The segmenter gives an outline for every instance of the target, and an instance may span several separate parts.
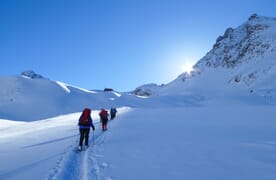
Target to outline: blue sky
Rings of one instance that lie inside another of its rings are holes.
[[[183,65],[188,62],[194,63],[206,54],[212,47],[217,37],[223,34],[226,28],[231,27],[235,28],[245,22],[250,15],[254,13],[265,16],[276,17],[276,0],[208,0],[85,0],[81,1],[65,0],[1,0],[0,5],[0,53],[1,67],[0,76],[7,76],[20,74],[23,70],[32,70],[53,80],[57,80],[84,88],[91,89],[101,89],[108,87],[120,91],[130,91],[141,85],[148,83],[155,83],[160,84],[170,82],[183,72]]]

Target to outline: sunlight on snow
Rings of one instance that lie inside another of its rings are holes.
[[[113,92],[115,91],[111,92],[118,97],[121,97],[121,94],[117,92]]]
[[[190,74],[194,69],[193,70],[193,65],[191,63],[187,62],[183,65],[182,66],[182,70],[187,73]]]
[[[57,84],[63,88],[66,92],[70,93],[70,89],[68,88],[67,87],[65,84],[59,81],[56,81]]]
[[[69,88],[66,86],[74,87],[72,88],[78,89],[82,91],[94,94],[98,93],[97,92],[90,90],[89,90],[75,86],[63,83],[64,82],[56,81],[57,84],[63,88],[66,92],[70,93],[71,92]]]

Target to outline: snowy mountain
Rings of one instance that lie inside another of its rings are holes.
[[[76,112],[80,112],[83,108],[88,107],[95,109],[99,109],[104,108],[109,109],[112,107],[122,107],[126,106],[131,107],[164,107],[173,105],[177,106],[198,103],[198,99],[191,96],[184,101],[180,99],[181,102],[177,101],[166,101],[171,98],[174,99],[178,97],[161,97],[145,98],[145,96],[134,95],[130,93],[120,93],[115,91],[93,90],[88,90],[77,87],[58,81],[54,81],[46,78],[32,71],[26,71],[17,76],[0,77],[0,83],[2,88],[0,90],[0,119],[8,119],[20,121],[33,121]]]
[[[206,179],[211,180],[264,179],[271,180],[276,179],[276,130],[275,72],[275,56],[276,26],[275,19],[253,15],[242,25],[234,29],[227,29],[224,35],[218,38],[213,49],[194,66],[194,70],[191,74],[183,73],[175,80],[165,85],[150,84],[138,87],[133,93],[120,93],[113,91],[90,91],[60,82],[51,80],[32,71],[26,71],[17,76],[0,77],[0,180],[11,180],[33,179],[42,180],[85,180],[89,179],[122,180],[140,180],[155,179],[161,180]],[[90,131],[89,148],[83,152],[76,151],[79,141],[79,128],[76,124],[84,107],[92,108],[92,117],[96,130]],[[108,123],[108,131],[102,131],[98,113],[102,107],[106,108],[117,107],[118,112],[116,118]]]
[[[137,88],[134,92],[136,94],[138,89],[139,94],[150,95],[155,95],[170,94],[174,93],[179,94],[198,94],[210,96],[211,95],[221,94],[220,92],[233,94],[237,93],[246,95],[251,94],[259,95],[267,97],[271,97],[276,95],[276,78],[275,80],[276,72],[276,18],[263,17],[253,14],[247,21],[237,28],[227,28],[224,35],[218,37],[212,49],[194,65],[194,71],[190,73],[183,73],[177,78],[164,86],[155,87],[144,85],[143,89]]]
[[[43,77],[42,75],[37,74],[32,71],[25,71],[18,76],[0,77],[0,82],[1,86],[0,93],[0,118],[18,120],[29,121],[52,117],[54,116],[81,111],[84,107],[99,108],[103,107],[108,108],[112,107],[116,99],[122,95],[120,93],[112,92],[94,91],[90,91],[57,81],[53,81]]]
[[[42,75],[38,74],[31,70],[27,70],[29,71],[25,71],[21,73],[21,76],[28,78],[35,79],[45,79]]]
[[[155,107],[168,106],[166,99],[173,99],[176,101],[169,101],[169,105],[180,106],[190,104],[201,104],[210,99],[231,98],[242,99],[251,101],[253,95],[255,100],[256,99],[265,97],[265,103],[273,104],[276,93],[276,18],[263,17],[253,14],[247,21],[237,28],[227,28],[224,34],[218,37],[211,51],[210,51],[194,65],[194,71],[190,73],[184,73],[171,82],[165,85],[148,84],[138,87],[131,94],[127,93],[120,93],[113,91],[90,91],[57,81],[53,81],[38,74],[33,71],[24,71],[20,76],[0,77],[0,83],[2,88],[0,90],[0,118],[7,119],[30,121],[35,120],[52,117],[58,115],[81,111],[84,107],[99,108],[105,107],[105,108],[126,106],[135,107]],[[142,98],[154,95],[150,98]]]
[[[141,96],[149,96],[151,95],[159,89],[160,87],[159,85],[152,83],[144,85],[143,85],[136,88],[133,92],[135,94]]]

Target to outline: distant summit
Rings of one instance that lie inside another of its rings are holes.
[[[41,75],[36,73],[32,70],[26,70],[28,71],[24,71],[21,73],[21,77],[22,76],[32,79],[46,79]]]
[[[226,29],[224,35],[218,37],[215,44],[213,45],[213,49],[195,65],[195,68],[202,70],[203,67],[216,67],[220,66],[226,68],[233,68],[237,66],[242,63],[249,62],[256,59],[261,57],[270,52],[274,52],[276,50],[275,45],[275,28],[276,20],[275,18],[271,18],[259,16],[256,14],[252,14],[245,23],[235,29],[231,28],[231,27]]]
[[[144,96],[151,96],[159,87],[160,89],[160,86],[156,84],[152,83],[144,85],[143,85],[136,88],[133,92],[135,95]]]
[[[196,94],[214,96],[219,93],[226,94],[226,92],[231,93],[235,91],[252,94],[255,93],[262,96],[269,97],[276,95],[276,18],[266,17],[253,14],[248,19],[246,22],[236,28],[226,28],[225,32],[217,38],[213,47],[209,52],[194,65],[194,71],[189,74],[184,72],[171,82],[163,86],[146,86],[146,88],[137,88],[135,92],[136,94],[139,89],[139,94],[148,95],[175,94]]]

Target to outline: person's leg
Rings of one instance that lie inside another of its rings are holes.
[[[107,121],[105,121],[104,124],[104,130],[107,130]]]
[[[85,129],[85,146],[88,146],[89,138],[89,136],[90,128],[86,128],[88,129]]]
[[[79,129],[80,133],[79,147],[80,146],[81,148],[83,143],[84,137],[84,129]]]

